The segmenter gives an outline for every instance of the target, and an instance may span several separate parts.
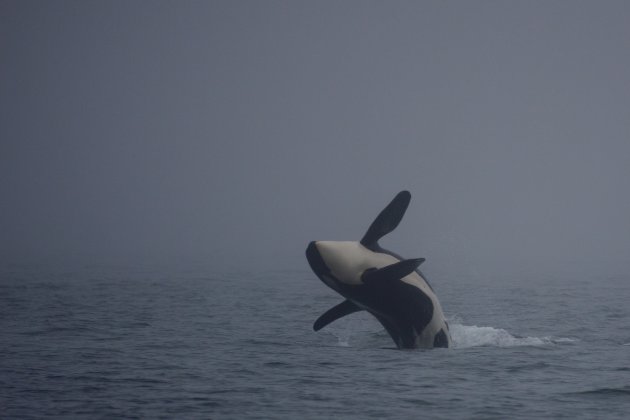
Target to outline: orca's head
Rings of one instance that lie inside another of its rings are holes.
[[[374,257],[375,253],[369,250],[359,242],[345,241],[313,241],[308,246],[306,250],[306,257],[313,271],[323,282],[334,290],[342,294],[346,293],[353,287],[362,285],[361,275],[369,268],[373,268],[375,264]]]

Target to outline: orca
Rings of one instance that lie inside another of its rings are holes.
[[[383,326],[399,349],[417,348],[452,347],[452,342],[448,325],[444,317],[441,306],[432,288],[418,268],[425,258],[405,259],[379,246],[378,240],[395,229],[402,219],[411,199],[411,194],[407,191],[401,191],[381,212],[372,223],[360,241],[311,241],[307,247],[306,258],[313,271],[325,284],[346,299],[327,311],[314,322],[313,329],[318,331],[339,318],[356,312],[365,310],[374,316]]]

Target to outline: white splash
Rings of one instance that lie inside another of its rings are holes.
[[[518,337],[514,336],[504,329],[490,327],[468,326],[460,324],[451,324],[450,328],[451,336],[453,340],[454,348],[466,348],[482,346],[503,347],[532,346],[540,346],[575,342],[576,340],[568,338],[534,337]]]
[[[344,332],[340,333],[332,333],[337,337],[338,341],[337,345],[341,347],[350,347],[350,340],[351,334],[347,332]]]

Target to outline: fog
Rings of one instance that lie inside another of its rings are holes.
[[[0,260],[4,263],[204,263],[223,269],[308,269],[303,252],[310,239],[359,240],[374,217],[402,189],[410,190],[413,200],[399,228],[383,240],[383,245],[409,257],[427,257],[426,271],[483,276],[487,273],[512,274],[519,270],[573,270],[616,275],[630,269],[630,3],[622,1],[434,2],[165,1],[1,1],[0,6]]]

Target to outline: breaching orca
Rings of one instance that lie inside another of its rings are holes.
[[[358,311],[365,310],[374,315],[390,335],[398,348],[418,348],[451,347],[451,340],[448,325],[444,318],[440,304],[431,287],[417,268],[425,259],[404,259],[380,247],[378,240],[395,229],[400,222],[409,204],[412,195],[407,191],[402,191],[393,199],[371,224],[363,238],[359,242],[349,241],[312,241],[306,249],[306,257],[315,274],[327,285],[346,299],[320,316],[312,327],[317,331],[339,318]]]

